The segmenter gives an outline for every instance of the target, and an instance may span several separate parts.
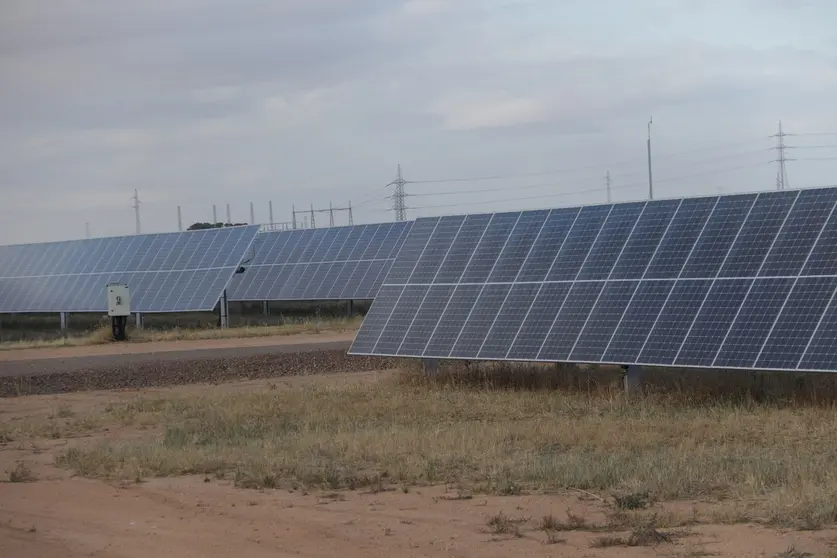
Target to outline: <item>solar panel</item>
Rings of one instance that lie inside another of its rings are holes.
[[[229,300],[236,301],[354,300],[371,299],[375,297],[413,222],[386,223],[260,233],[255,243],[255,256],[245,273],[234,278],[228,293]]]
[[[79,312],[107,312],[106,285],[112,281],[126,284],[131,288],[132,310],[142,313],[155,313],[212,310],[238,267],[247,254],[258,231],[257,225],[172,233],[150,234],[0,247],[0,313]]]
[[[557,209],[416,219],[350,350],[349,354],[448,359],[473,359],[813,371],[837,371],[837,187],[624,203]]]

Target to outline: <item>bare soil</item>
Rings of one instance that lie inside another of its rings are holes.
[[[98,345],[21,349],[12,351],[0,351],[0,362],[42,359],[63,359],[83,357],[155,353],[179,351],[196,351],[214,349],[261,347],[318,343],[351,342],[355,335],[354,331],[336,333],[330,332],[315,334],[278,335],[265,337],[231,338],[165,341],[142,343],[113,343]]]
[[[595,495],[568,489],[557,493],[510,496],[483,496],[454,486],[388,487],[338,491],[275,489],[249,490],[235,488],[230,479],[203,475],[110,482],[79,478],[54,464],[57,456],[73,445],[122,440],[149,434],[131,426],[110,425],[57,438],[37,437],[0,444],[0,480],[24,461],[31,468],[20,482],[0,482],[0,556],[17,558],[216,557],[366,557],[370,556],[475,557],[527,556],[538,557],[648,557],[652,556],[811,557],[836,556],[837,530],[830,528],[811,531],[783,530],[760,525],[715,519],[715,504],[699,501],[654,504],[649,512],[685,518],[682,525],[656,529],[665,536],[659,541],[644,541],[642,546],[625,546],[636,528],[543,529],[543,518],[550,516],[564,526],[572,517],[605,526],[609,507]],[[148,387],[132,392],[93,392],[29,396],[0,400],[0,421],[37,420],[47,414],[82,416],[143,396],[204,395],[209,393],[293,389],[313,383],[331,386],[377,381],[391,373],[383,371],[257,380],[210,386]],[[690,516],[701,517],[693,525],[687,520]]]

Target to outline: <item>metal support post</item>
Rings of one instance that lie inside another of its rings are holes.
[[[136,329],[142,329],[143,327],[143,317],[141,313],[137,312],[135,314],[135,325]]]
[[[219,302],[220,310],[220,327],[225,329],[229,327],[229,310],[227,294],[226,290],[224,290]]]
[[[623,366],[624,376],[624,386],[625,392],[628,397],[631,397],[642,394],[644,388],[643,375],[643,367],[636,365]]]
[[[425,375],[432,375],[438,372],[438,359],[423,359],[422,361],[423,371]]]
[[[60,315],[60,328],[65,334],[67,329],[68,323],[68,316],[66,312],[61,312]]]
[[[262,312],[264,316],[269,316],[270,314],[270,310],[269,301],[265,300],[262,304]]]

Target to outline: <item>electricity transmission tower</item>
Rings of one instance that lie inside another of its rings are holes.
[[[141,232],[140,213],[140,198],[139,200],[137,189],[135,189],[133,198],[132,199],[132,206],[135,212],[135,227],[136,233],[138,236]]]
[[[407,195],[405,191],[405,186],[406,182],[403,177],[400,164],[398,164],[396,180],[387,185],[396,187],[392,196],[393,202],[393,209],[395,216],[395,221],[406,221],[406,205],[405,200]]]
[[[611,191],[611,178],[609,169],[606,173],[605,181],[606,183],[607,203],[611,203],[612,198]]]
[[[776,185],[777,190],[785,190],[789,188],[789,184],[786,166],[786,162],[793,160],[786,156],[786,150],[789,147],[785,145],[784,138],[794,134],[788,134],[783,132],[782,124],[779,120],[778,133],[771,136],[777,138],[777,144],[773,149],[778,150],[778,158],[772,162],[778,162]]]

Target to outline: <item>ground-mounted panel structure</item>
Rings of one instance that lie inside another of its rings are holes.
[[[228,291],[229,301],[296,301],[359,300],[374,299],[413,222],[385,223],[259,233],[254,246],[255,255],[246,272],[235,278]]]
[[[498,360],[807,371],[837,371],[837,187],[635,202],[543,210],[416,219],[352,346],[349,354],[449,359]]]
[[[162,313],[213,310],[236,271],[248,259],[252,244],[259,230],[259,226],[241,226],[195,231],[102,238],[0,247],[0,313],[107,313],[106,284],[123,283],[130,287],[132,311],[139,313]]]

